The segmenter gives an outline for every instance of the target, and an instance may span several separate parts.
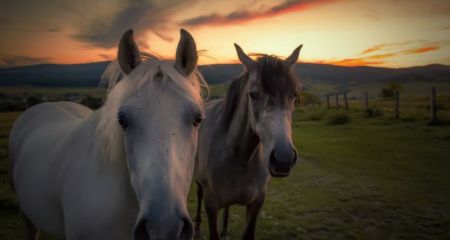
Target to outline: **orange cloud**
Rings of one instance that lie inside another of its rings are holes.
[[[260,12],[239,11],[235,11],[225,15],[213,14],[200,16],[182,21],[180,25],[192,27],[197,27],[207,25],[211,26],[224,25],[228,25],[239,24],[255,20],[269,18],[285,14],[302,11],[315,6],[332,2],[337,0],[319,0],[315,1],[309,0],[286,0],[286,1],[278,5],[272,7],[264,11]]]
[[[437,50],[441,48],[440,46],[428,46],[430,47],[425,47],[409,49],[405,50],[400,53],[404,54],[419,54],[423,53]]]
[[[383,54],[373,55],[365,57],[359,58],[348,58],[339,60],[323,61],[316,62],[319,63],[330,64],[334,65],[347,66],[364,66],[377,65],[381,65],[386,63],[384,60],[395,56],[399,54],[393,53],[389,53],[387,54]]]
[[[384,59],[396,56],[397,55],[399,54],[393,53],[389,53],[387,54],[381,54],[369,56],[368,55],[367,59]]]
[[[370,47],[361,52],[361,54],[365,54],[381,50],[384,46],[384,44],[380,44],[382,45],[378,45]]]
[[[390,49],[397,47],[400,47],[414,43],[423,42],[422,40],[418,41],[408,41],[400,42],[388,43],[384,43],[372,46],[362,51],[361,54],[366,54],[378,51]]]
[[[371,60],[364,58],[350,58],[346,59],[337,60],[325,61],[318,61],[315,63],[329,64],[333,65],[346,66],[362,66],[377,65],[381,65],[385,63],[385,61],[379,60]]]

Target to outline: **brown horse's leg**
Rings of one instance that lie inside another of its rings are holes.
[[[228,229],[229,211],[229,206],[228,206],[224,208],[223,213],[222,229],[221,234],[221,239],[224,240],[228,239]]]
[[[217,226],[217,221],[218,211],[219,209],[212,203],[210,199],[206,198],[205,201],[205,209],[207,214],[209,226],[209,239],[212,240],[220,240],[220,239]]]
[[[29,240],[35,240],[39,239],[39,230],[26,215],[22,212],[20,214],[25,225],[26,231],[26,239]]]
[[[264,200],[264,194],[261,194],[263,195],[249,205],[247,205],[247,224],[243,238],[245,240],[255,240],[255,232],[258,215],[262,207]]]
[[[202,222],[201,213],[202,204],[203,194],[203,190],[199,182],[196,182],[197,188],[197,211],[195,221],[195,232],[194,239],[198,240],[201,239],[201,220]]]

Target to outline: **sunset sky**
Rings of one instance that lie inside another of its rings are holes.
[[[226,1],[204,0],[158,0],[52,0],[32,1],[18,0],[0,2],[0,67],[8,67],[44,63],[80,63],[110,60],[114,59],[119,38],[126,29],[133,28],[141,50],[150,51],[164,58],[173,58],[178,40],[180,27],[187,29],[195,37],[198,49],[206,50],[206,55],[200,58],[200,64],[223,63],[233,63],[237,59],[233,43],[239,43],[245,51],[250,53],[255,52],[287,56],[300,44],[304,45],[300,58],[301,62],[326,63],[349,66],[362,65],[392,67],[403,67],[436,63],[450,64],[450,0],[378,0],[279,0],[273,1],[251,0],[230,0]]]

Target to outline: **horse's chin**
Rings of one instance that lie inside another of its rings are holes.
[[[269,167],[269,172],[272,177],[280,178],[287,177],[290,175],[290,171],[286,172],[278,172],[271,167]]]

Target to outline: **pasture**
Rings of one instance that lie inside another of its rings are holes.
[[[450,132],[450,127],[447,123],[450,118],[450,95],[440,95],[437,101],[445,106],[438,113],[444,124],[437,126],[428,125],[429,117],[427,106],[429,99],[425,97],[407,96],[401,100],[402,107],[399,121],[393,118],[392,103],[388,100],[372,100],[370,106],[376,105],[385,115],[371,118],[366,117],[358,101],[350,101],[350,110],[325,110],[324,105],[303,107],[296,110],[293,123],[295,144],[302,159],[294,169],[290,177],[282,179],[271,179],[268,187],[266,201],[258,222],[257,239],[450,239],[450,233]],[[17,203],[9,185],[8,168],[8,134],[13,122],[20,113],[14,112],[0,113],[0,239],[23,239],[23,227],[18,214]],[[244,207],[231,207],[230,222],[230,239],[238,239],[244,229],[245,217]],[[191,216],[194,217],[195,201],[193,187],[188,203]],[[222,95],[225,90],[224,86],[213,86],[213,96]],[[202,232],[207,236],[206,217],[204,213]],[[348,121],[340,122],[334,120],[339,116],[345,116]],[[43,234],[42,239],[52,239]]]

